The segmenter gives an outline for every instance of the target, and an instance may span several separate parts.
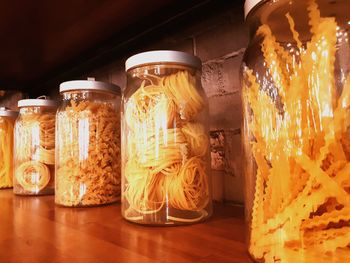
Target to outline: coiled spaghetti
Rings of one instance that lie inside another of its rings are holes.
[[[15,176],[17,183],[21,185],[21,186],[25,191],[33,193],[37,193],[41,191],[45,187],[46,187],[50,180],[50,172],[48,167],[44,164],[40,162],[36,161],[28,161],[23,163],[16,169]]]
[[[125,182],[123,189],[124,207],[127,207],[123,214],[127,219],[144,222],[157,220],[162,217],[165,223],[169,221],[188,222],[194,222],[202,219],[205,214],[203,210],[209,203],[209,192],[207,162],[209,140],[205,128],[196,119],[206,105],[196,88],[195,78],[186,70],[179,70],[178,72],[161,77],[150,74],[139,76],[143,80],[140,87],[128,100],[125,105],[125,114],[124,118],[127,126],[126,137],[126,157],[124,161],[124,174]],[[195,216],[187,215],[183,212],[195,212]],[[168,211],[164,218],[164,211]]]
[[[15,149],[15,161],[16,165],[15,172],[15,177],[14,192],[17,194],[30,194],[53,193],[54,178],[55,150],[55,109],[44,109],[39,112],[28,107],[25,112],[21,113],[20,117],[17,121],[15,131],[16,136]]]

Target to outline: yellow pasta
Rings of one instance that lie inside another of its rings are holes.
[[[46,191],[53,191],[54,177],[53,173],[55,162],[55,112],[51,110],[42,110],[42,112],[36,112],[31,109],[26,109],[26,112],[21,114],[16,124],[16,135],[15,152],[16,166],[15,173],[14,190],[16,194],[31,194],[50,193]]]
[[[96,101],[96,102],[82,100],[80,101],[71,100],[70,104],[63,110],[58,113],[57,118],[57,138],[58,142],[57,149],[55,200],[56,204],[67,206],[91,206],[111,203],[120,200],[120,118],[113,104]]]
[[[198,157],[191,157],[182,167],[178,174],[175,173],[171,176],[167,177],[167,187],[166,187],[169,198],[169,204],[173,207],[177,209],[184,210],[200,210],[204,208],[208,203],[209,197],[209,191],[206,170],[206,166],[203,160]]]
[[[259,82],[257,73],[248,68],[244,68],[243,91],[246,119],[246,131],[251,141],[246,150],[254,159],[254,163],[246,173],[255,173],[254,195],[251,201],[251,217],[249,250],[253,257],[264,262],[347,262],[350,258],[349,212],[350,206],[350,142],[348,132],[350,125],[349,117],[350,93],[350,75],[347,76],[340,95],[336,94],[335,71],[335,63],[337,39],[337,23],[334,18],[321,17],[315,0],[308,0],[309,23],[312,35],[310,41],[303,45],[295,28],[294,20],[290,14],[286,14],[295,43],[299,51],[299,58],[296,62],[290,53],[279,45],[270,28],[263,24],[256,32],[262,36],[261,50],[272,81],[270,90],[278,92],[278,98],[272,97],[266,89],[266,85]]]
[[[196,156],[205,156],[208,152],[209,141],[204,128],[202,124],[198,123],[188,123],[184,124],[181,130],[183,133],[186,139],[189,144],[189,149],[191,153],[191,155]]]
[[[124,172],[125,184],[123,194],[124,204],[127,208],[123,214],[128,220],[144,221],[147,216],[154,222],[166,215],[166,221],[185,222],[195,222],[200,220],[206,215],[201,211],[209,204],[209,190],[207,165],[205,161],[209,153],[208,148],[209,140],[204,126],[195,120],[198,114],[203,110],[205,103],[196,89],[194,77],[186,70],[179,70],[178,72],[164,77],[160,77],[148,74],[144,76],[138,76],[143,80],[140,87],[128,100],[125,107],[125,118],[128,129],[126,133],[127,143],[127,155],[124,165]],[[178,215],[179,211],[197,212],[197,216],[182,217]]]
[[[6,117],[0,117],[0,189],[5,188],[12,187],[13,183],[13,154],[13,120]]]
[[[185,120],[191,120],[195,116],[202,110],[204,106],[204,102],[202,98],[198,93],[195,86],[195,77],[191,75],[188,71],[184,70],[185,71],[180,71],[174,75],[171,75],[161,80],[161,86],[173,101],[176,105],[181,118]]]
[[[45,165],[39,162],[35,161],[28,161],[21,164],[16,170],[15,174],[16,182],[26,191],[30,193],[39,193],[42,189],[46,187],[50,180],[50,173],[49,168]]]

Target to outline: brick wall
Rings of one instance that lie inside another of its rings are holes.
[[[136,53],[149,50],[164,49],[170,49],[184,51],[197,55],[203,61],[202,78],[202,84],[209,99],[210,109],[210,119],[213,178],[213,189],[214,199],[220,201],[230,201],[243,203],[243,193],[241,167],[241,149],[240,134],[241,114],[239,73],[242,57],[248,42],[248,35],[244,23],[242,4],[220,12],[213,14],[200,21],[191,21],[190,25],[178,27],[162,36],[153,43],[133,52]],[[120,58],[110,64],[98,68],[92,72],[86,72],[81,78],[94,77],[98,80],[111,82],[125,88],[124,58]]]

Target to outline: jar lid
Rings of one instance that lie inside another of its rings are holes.
[[[27,99],[19,100],[18,102],[18,106],[19,108],[26,107],[57,107],[57,103],[55,100],[47,99],[49,98],[45,96],[41,96],[36,99]]]
[[[201,60],[197,57],[188,53],[178,51],[166,50],[159,50],[155,51],[150,51],[137,54],[130,57],[126,60],[125,67],[125,72],[132,68],[148,64],[165,63],[177,63],[194,67],[200,69],[201,67]]]
[[[265,0],[246,0],[244,6],[244,12],[245,18],[246,18],[250,11],[257,5],[261,2]]]
[[[113,93],[117,94],[121,94],[121,90],[119,86],[109,83],[98,81],[96,81],[92,78],[88,78],[88,80],[79,80],[67,81],[60,84],[59,91],[60,93],[70,91],[87,90],[91,90],[104,91]]]
[[[8,109],[7,107],[0,107],[0,116],[5,117],[9,117],[16,118],[18,114],[18,111]]]

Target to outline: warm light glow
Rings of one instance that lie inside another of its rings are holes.
[[[89,130],[89,118],[83,118],[78,120],[78,132],[79,152],[79,160],[82,161],[87,159],[88,158],[89,146],[89,139],[90,135]]]

